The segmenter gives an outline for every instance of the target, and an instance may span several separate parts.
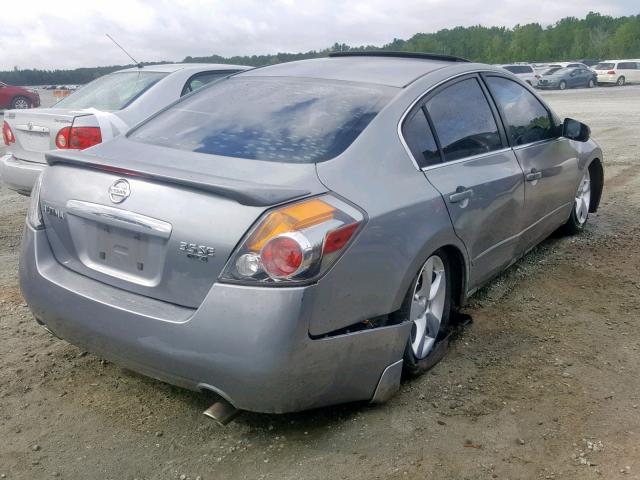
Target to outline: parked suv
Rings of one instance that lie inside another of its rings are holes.
[[[21,87],[7,85],[6,83],[0,82],[0,110],[9,109],[25,109],[39,107],[40,105],[40,98],[37,91]]]
[[[244,66],[217,64],[168,64],[126,69],[101,77],[61,100],[52,108],[29,110],[9,110],[4,114],[3,137],[9,154],[0,158],[0,177],[7,187],[28,196],[38,175],[45,167],[45,152],[56,149],[83,150],[123,133],[129,128],[182,96],[210,82],[249,68]]]
[[[596,65],[594,68],[597,74],[598,83],[607,84],[614,84],[619,86],[623,86],[627,83],[633,83],[640,82],[640,62],[633,60],[607,60]]]
[[[509,71],[533,87],[537,87],[539,82],[540,76],[535,70],[532,65],[526,64],[509,64],[507,65],[501,65],[501,67]]]
[[[49,165],[33,191],[22,248],[19,274],[23,295],[38,321],[61,338],[142,373],[192,389],[214,391],[220,398],[208,413],[241,409],[265,412],[287,412],[358,400],[384,401],[398,389],[402,371],[413,376],[426,370],[440,358],[456,310],[470,295],[559,227],[570,233],[580,233],[599,203],[603,182],[602,153],[586,126],[573,119],[561,120],[528,86],[503,69],[446,56],[380,52],[346,52],[328,57],[280,64],[239,73],[190,95],[121,136],[84,152],[55,151],[46,155]]]

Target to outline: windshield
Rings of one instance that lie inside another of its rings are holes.
[[[340,154],[351,144],[396,92],[396,88],[377,85],[346,83],[293,78],[235,77],[217,83],[186,98],[158,115],[134,131],[129,138],[142,142],[190,151],[232,157],[294,163],[315,163],[332,158]]]
[[[55,105],[56,108],[70,108],[74,109],[91,108],[108,111],[114,111],[122,109],[159,80],[167,75],[167,73],[138,71],[125,72],[110,74],[97,79],[62,100]]]
[[[614,63],[600,63],[596,65],[595,70],[607,70],[614,69]]]

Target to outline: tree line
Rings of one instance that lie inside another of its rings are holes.
[[[223,57],[218,55],[196,57],[188,56],[182,62],[189,63],[217,63],[262,66],[285,62],[326,56],[329,52],[357,50],[377,50],[439,53],[458,56],[484,63],[504,63],[517,61],[540,62],[570,60],[620,58],[640,58],[640,15],[613,17],[591,12],[585,18],[567,17],[545,28],[536,22],[511,28],[475,26],[445,29],[432,33],[417,33],[407,40],[397,39],[380,47],[369,45],[356,47],[337,43],[328,48],[300,53],[282,53],[262,55]],[[0,73],[0,81],[16,85],[68,84],[83,84],[108,73],[133,65],[62,70],[16,69]]]

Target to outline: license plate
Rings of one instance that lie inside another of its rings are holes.
[[[31,132],[25,131],[20,131],[17,135],[18,139],[22,145],[25,150],[32,151],[43,152],[47,151],[51,149],[50,144],[50,138],[48,133]]]

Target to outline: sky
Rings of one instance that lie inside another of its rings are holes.
[[[455,4],[450,0],[261,0],[65,0],[61,2],[46,0],[31,0],[24,2],[0,0],[0,70],[35,68],[53,69],[126,64],[130,61],[104,34],[109,33],[139,61],[181,61],[184,57],[218,54],[223,56],[297,52],[326,48],[337,42],[352,45],[382,45],[396,38],[406,39],[419,32],[430,32],[462,25],[507,26],[535,22],[548,25],[565,16],[583,17],[590,11],[616,16],[640,13],[639,0],[455,0]]]

